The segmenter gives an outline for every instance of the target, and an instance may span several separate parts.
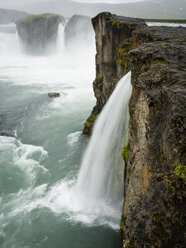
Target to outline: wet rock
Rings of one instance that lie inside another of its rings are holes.
[[[46,53],[49,48],[50,50],[50,46],[56,44],[58,29],[59,23],[64,23],[65,21],[64,17],[60,15],[49,13],[44,13],[46,14],[36,15],[31,15],[25,18],[21,19],[16,22],[16,26],[18,34],[23,43],[23,47],[25,51],[33,54],[41,54]]]
[[[60,97],[60,93],[56,93],[55,92],[51,93],[48,93],[48,95],[51,99],[52,98]]]

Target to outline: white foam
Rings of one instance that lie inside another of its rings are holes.
[[[74,145],[79,139],[81,135],[81,131],[76,132],[72,133],[67,136],[67,143],[70,147]]]
[[[30,183],[32,185],[40,172],[45,173],[49,171],[42,165],[41,164],[42,161],[47,158],[48,154],[49,153],[42,148],[44,147],[24,144],[22,143],[17,139],[13,137],[0,136],[0,150],[1,156],[6,153],[6,156],[9,161],[12,161],[12,166],[18,166],[25,174]],[[7,156],[8,153],[9,156]]]

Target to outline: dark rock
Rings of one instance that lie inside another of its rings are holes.
[[[24,49],[28,52],[34,54],[41,54],[46,53],[46,52],[51,45],[56,44],[58,29],[59,23],[63,23],[65,22],[65,18],[60,15],[48,13],[44,14],[38,15],[31,15],[25,18],[21,19],[16,22],[16,26],[18,34],[21,39],[22,40]]]
[[[130,117],[129,156],[127,167],[125,189],[124,212],[124,233],[125,245],[132,244],[136,247],[184,247],[185,240],[184,236],[185,230],[185,213],[183,212],[185,201],[185,179],[176,175],[176,170],[184,167],[186,161],[184,156],[185,146],[184,142],[185,138],[184,128],[185,108],[185,103],[186,97],[184,88],[186,75],[186,43],[185,39],[186,35],[186,28],[153,27],[152,29],[148,27],[137,30],[133,34],[133,45],[137,48],[129,52],[131,64],[133,93],[129,103]]]
[[[48,93],[48,96],[51,98],[60,97],[60,93],[54,93],[56,92],[52,93]]]
[[[97,54],[96,59],[96,79],[93,85],[97,103],[84,128],[84,133],[89,135],[94,121],[113,91],[117,80],[131,69],[132,95],[129,104],[130,117],[129,130],[129,141],[126,158],[129,158],[125,169],[124,204],[121,226],[124,242],[124,247],[137,247],[142,248],[159,247],[185,247],[185,236],[186,230],[185,219],[186,187],[185,128],[186,97],[185,93],[186,63],[186,28],[179,27],[175,28],[169,27],[148,27],[140,20],[129,21],[125,18],[113,16],[108,13],[101,13],[92,20],[96,35]],[[128,62],[128,67],[124,66]]]
[[[84,126],[83,134],[90,135],[92,130],[92,127],[96,118],[103,107],[107,101],[109,97],[113,91],[119,79],[130,70],[129,56],[128,52],[131,47],[131,42],[132,32],[137,28],[146,25],[144,21],[145,20],[126,17],[117,16],[107,12],[105,13],[101,13],[91,20],[95,31],[96,37],[96,46],[97,50],[96,59],[96,78],[93,84],[94,93],[97,100],[96,105],[87,121]]]

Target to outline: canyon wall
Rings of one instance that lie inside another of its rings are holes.
[[[127,71],[131,70],[132,94],[129,105],[130,118],[129,127],[129,139],[128,148],[124,148],[124,156],[126,161],[124,195],[124,206],[121,224],[121,229],[124,247],[184,247],[185,241],[185,186],[186,174],[184,153],[185,149],[185,93],[186,63],[186,28],[180,27],[147,27],[142,20],[120,17],[106,13],[102,13],[92,19],[96,35],[97,54],[96,59],[96,79],[93,84],[94,91],[97,101],[92,113],[85,124],[84,133],[90,134],[93,123],[111,94],[119,78],[123,76]]]

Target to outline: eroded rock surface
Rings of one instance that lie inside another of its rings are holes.
[[[185,135],[184,131],[185,127],[185,107],[186,97],[185,93],[186,63],[186,28],[153,27],[153,28],[146,27],[138,30],[133,33],[133,46],[137,48],[129,52],[131,64],[133,93],[129,105],[130,114],[129,157],[127,168],[125,187],[124,212],[123,219],[125,247],[184,247],[184,243],[185,223],[184,222],[185,214],[183,210],[185,203],[185,159],[184,155],[185,147]]]

